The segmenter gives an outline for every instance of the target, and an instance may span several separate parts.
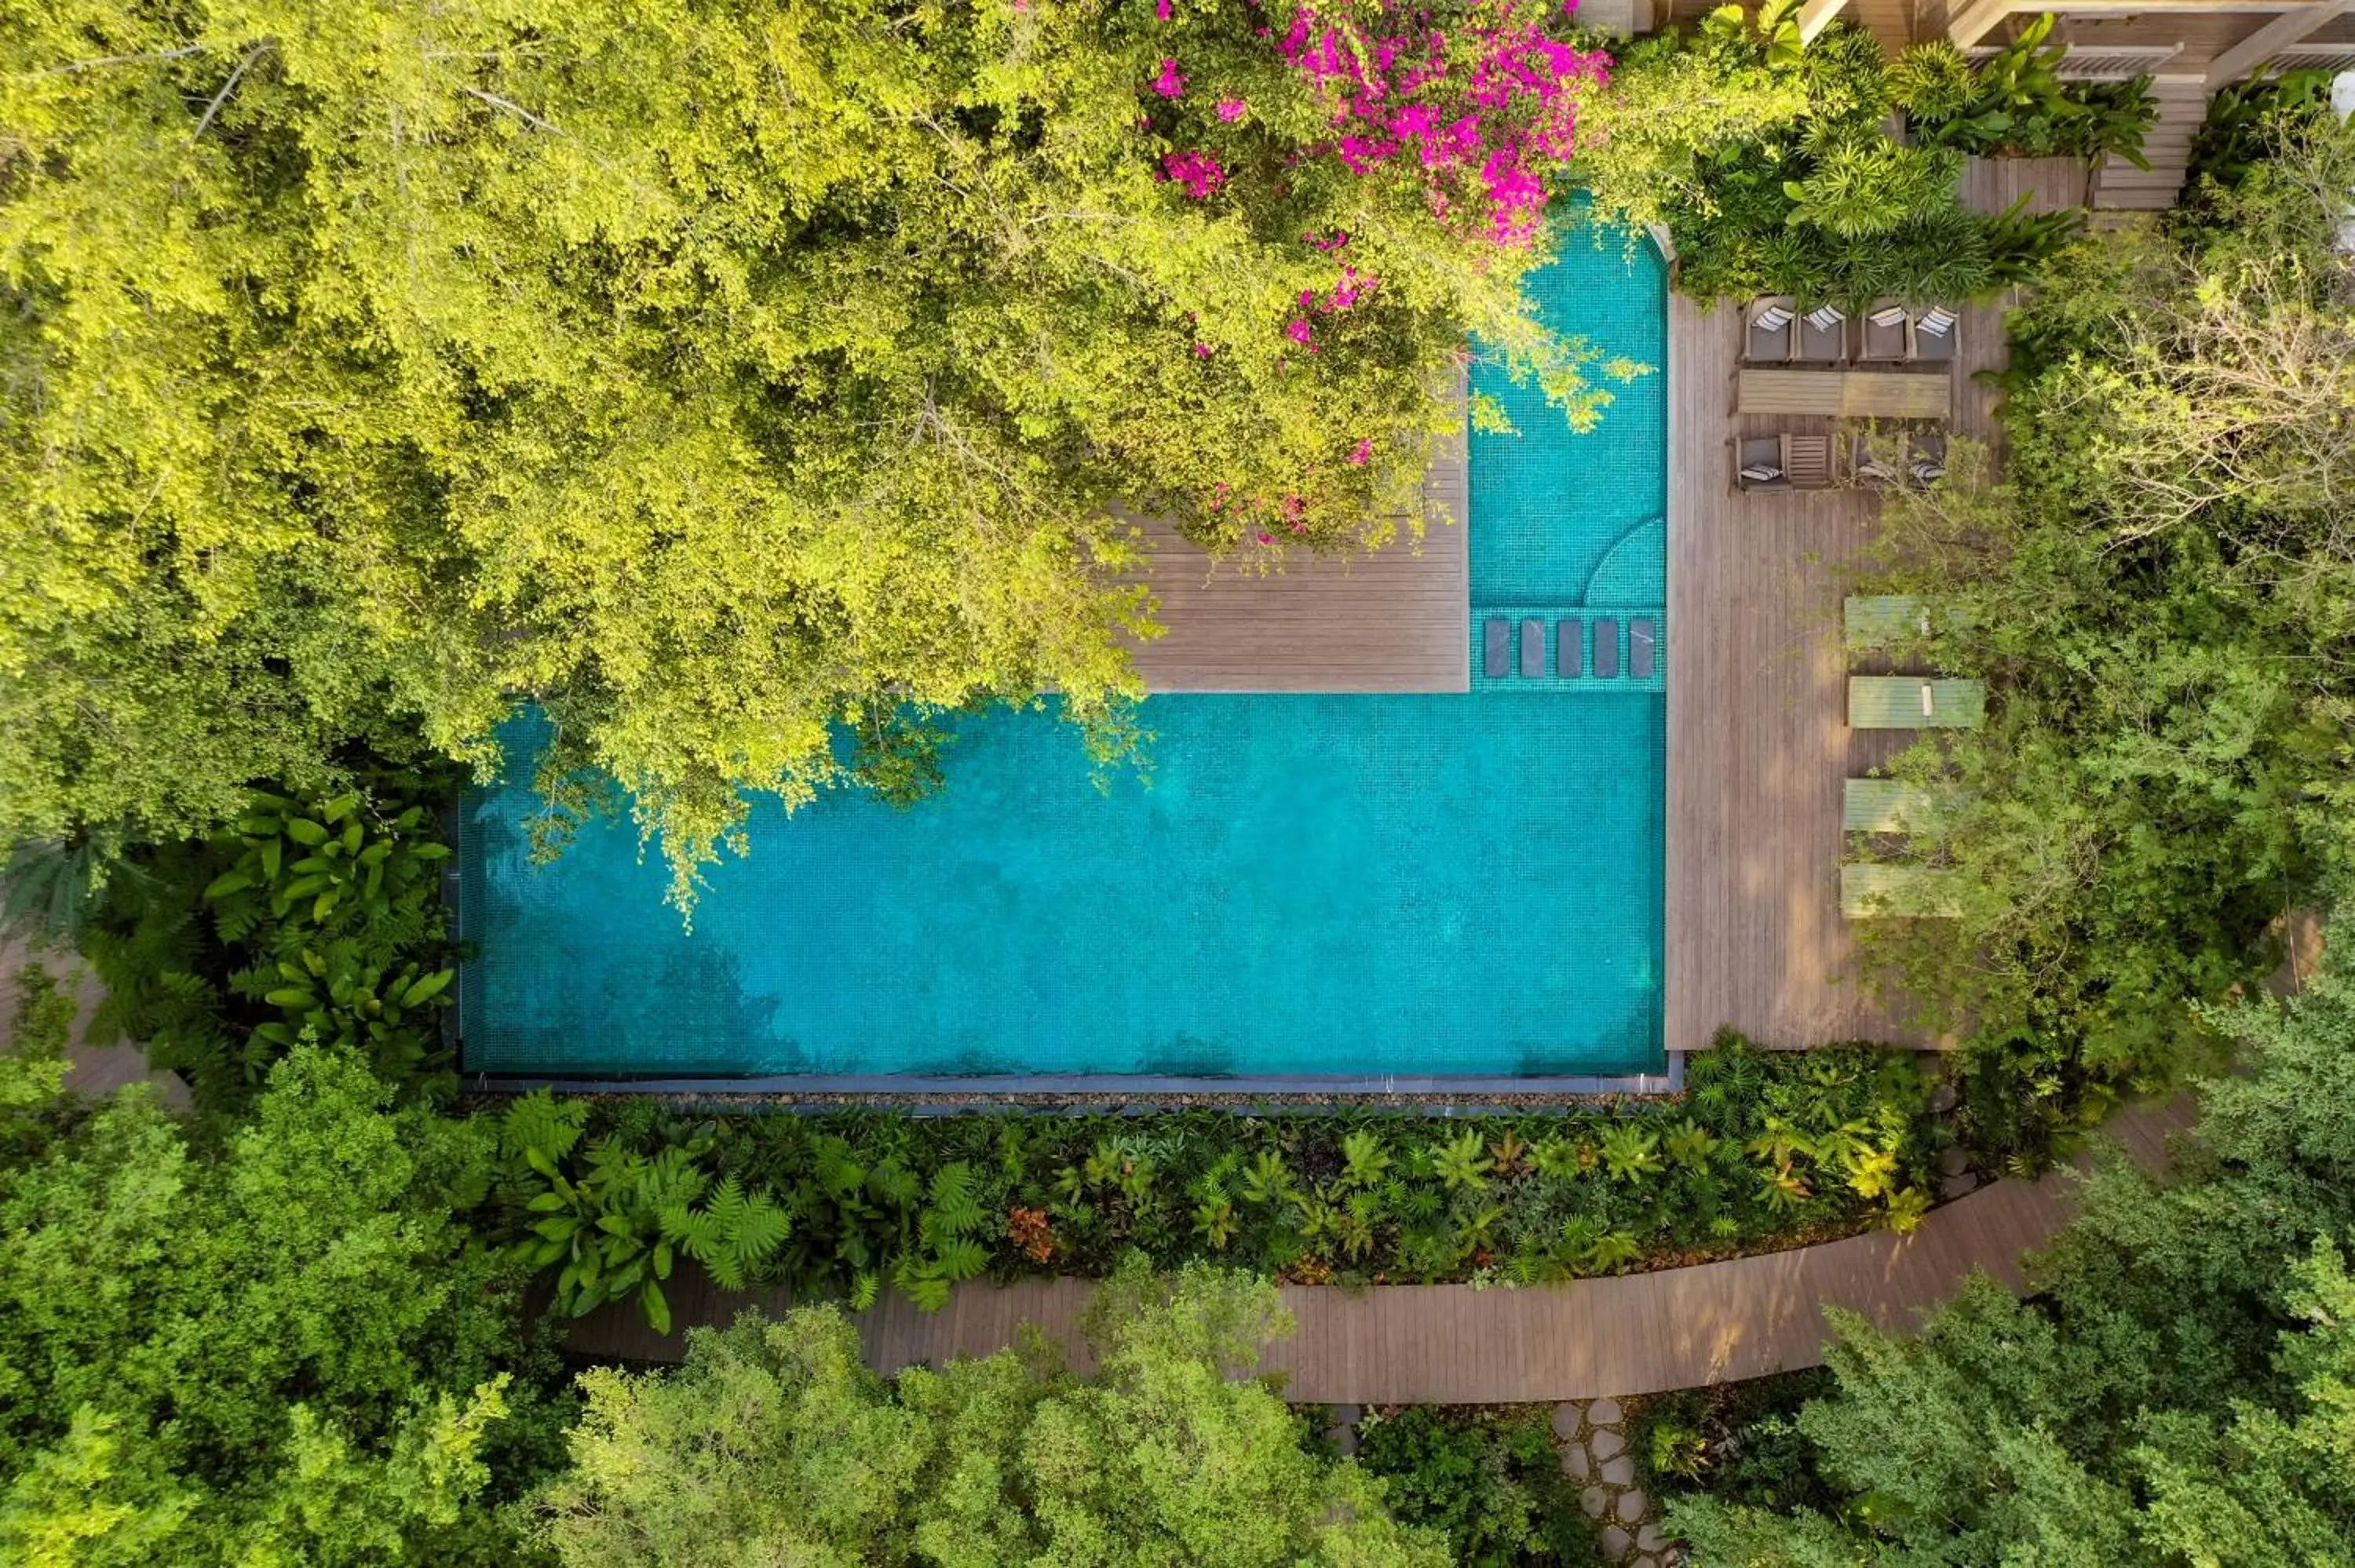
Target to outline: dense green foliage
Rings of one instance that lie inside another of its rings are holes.
[[[1832,1393],[1837,1384],[1828,1370],[1814,1369],[1664,1394],[1637,1401],[1630,1418],[1630,1449],[1636,1462],[1639,1482],[1657,1503],[1697,1492],[1730,1504],[1766,1509],[1837,1506],[1841,1495],[1817,1472],[1817,1451],[1799,1429],[1797,1415],[1807,1402]]]
[[[538,1391],[550,1368],[525,1351],[518,1271],[475,1242],[467,1222],[494,1174],[488,1133],[421,1110],[394,1110],[365,1065],[345,1054],[304,1047],[276,1065],[249,1122],[215,1138],[175,1123],[141,1086],[94,1107],[60,1092],[62,1019],[37,990],[49,1021],[0,1057],[0,1561],[59,1565],[511,1563],[517,1544],[494,1505],[541,1476],[554,1457],[555,1410]]]
[[[1900,771],[1958,784],[1973,800],[1947,828],[1883,850],[1952,868],[1959,919],[1875,922],[1862,931],[1868,951],[1941,1026],[1966,1031],[1967,1132],[1983,1150],[2031,1161],[2129,1090],[2178,1069],[2209,1044],[2189,1004],[2255,981],[2277,962],[2268,925],[2347,858],[2350,703],[2344,673],[2355,656],[2355,563],[2346,527],[2355,458],[2343,411],[2355,404],[2355,274],[2331,248],[2334,205],[2355,180],[2355,132],[2330,125],[2222,196],[2219,225],[2168,238],[2121,232],[2080,248],[2014,323],[2009,471],[1999,484],[1959,448],[1944,485],[1892,495],[1882,510],[1886,563],[1865,587],[1944,600],[1933,635],[1899,652],[1920,666],[1986,675],[1995,698],[1984,730],[1917,747]]]
[[[855,1328],[834,1308],[803,1308],[773,1323],[750,1315],[731,1329],[691,1332],[686,1364],[668,1374],[593,1371],[583,1377],[588,1410],[571,1439],[572,1467],[539,1499],[542,1536],[572,1568],[773,1563],[997,1565],[1018,1563],[1208,1568],[1439,1568],[1450,1560],[1434,1537],[1391,1521],[1375,1488],[1354,1465],[1315,1456],[1302,1421],[1249,1372],[1263,1341],[1291,1330],[1272,1287],[1232,1275],[1192,1268],[1167,1286],[1132,1267],[1107,1287],[1091,1324],[1097,1370],[1085,1380],[1068,1374],[1042,1341],[938,1369],[909,1368],[889,1385],[862,1366]]]
[[[1670,227],[1677,249],[1678,288],[1703,302],[1776,293],[1856,308],[1880,297],[1952,304],[2034,272],[2055,246],[2054,227],[1975,216],[1960,201],[1961,152],[1945,145],[1899,143],[1882,127],[1896,101],[1880,44],[1870,34],[1836,23],[1803,50],[1770,27],[1715,16],[1694,30],[1662,34],[1629,46],[1623,69],[1637,103],[1661,84],[1700,74],[1722,85],[1692,100],[1696,115],[1719,94],[1733,100],[1738,132],[1719,144],[1687,136],[1682,158],[1631,161],[1623,173],[1608,143],[1582,154],[1604,198]]]
[[[1397,93],[1437,126],[1477,122],[1477,146],[1376,157],[1333,141],[1388,13],[1372,0],[1321,6],[1321,30],[1295,46],[1242,0],[1058,5],[833,0],[418,5],[400,0],[37,0],[0,20],[0,842],[90,836],[110,844],[207,833],[242,812],[250,779],[332,796],[352,740],[496,765],[494,726],[526,696],[555,721],[550,783],[582,767],[624,786],[687,892],[759,790],[796,803],[861,771],[894,794],[922,786],[932,715],[1050,689],[1111,747],[1135,685],[1120,636],[1150,621],[1127,505],[1167,515],[1194,538],[1273,566],[1290,549],[1355,551],[1421,531],[1423,461],[1457,422],[1451,391],[1470,336],[1586,421],[1605,394],[1582,373],[1598,353],[1553,338],[1520,310],[1524,218],[1561,179],[1558,143],[1589,68],[1501,0],[1455,0],[1414,13]]]
[[[2058,70],[2069,46],[2050,39],[2057,16],[2048,12],[2032,16],[2014,38],[1975,65],[1943,38],[1913,45],[1889,66],[1888,79],[1891,104],[1905,112],[1910,131],[1923,143],[1976,154],[2095,157],[2115,156],[2147,168],[2140,153],[2143,135],[2157,117],[2157,106],[2147,78],[2126,82],[2063,82]]]
[[[1391,1512],[1402,1522],[1432,1528],[1444,1534],[1455,1568],[1584,1568],[1603,1561],[1572,1484],[1565,1478],[1544,1410],[1445,1413],[1412,1405],[1391,1414],[1371,1414],[1361,1423],[1358,1463],[1383,1481]]]
[[[660,1286],[682,1256],[697,1257],[727,1284],[758,1281],[843,1294],[863,1307],[889,1284],[935,1308],[957,1280],[1029,1272],[1100,1275],[1133,1248],[1165,1266],[1207,1258],[1306,1282],[1554,1281],[1881,1224],[1907,1229],[1927,1209],[1937,1139],[1925,1076],[1910,1053],[1842,1045],[1800,1054],[1762,1052],[1732,1036],[1690,1059],[1686,1097],[1444,1121],[1376,1112],[1246,1116],[1212,1110],[1131,1116],[1001,1115],[926,1118],[879,1113],[688,1116],[663,1101],[521,1098],[504,1116],[505,1201],[522,1255],[554,1278],[561,1308],[582,1313],[607,1300],[636,1298],[658,1322],[667,1314]]]
[[[384,1080],[429,1097],[445,1097],[456,1082],[437,1015],[452,998],[439,871],[450,853],[424,803],[383,803],[357,789],[325,800],[250,793],[234,824],[205,841],[136,849],[116,866],[75,937],[108,990],[97,1025],[143,1043],[155,1067],[183,1074],[204,1108],[240,1107],[258,1090],[273,1063],[302,1039],[357,1050]]]
[[[2115,1160],[2096,1172],[2083,1212],[2036,1270],[2041,1294],[2025,1305],[1983,1279],[1935,1316],[1918,1338],[1891,1338],[1845,1319],[1830,1360],[1839,1392],[1798,1416],[1817,1472],[1838,1489],[1833,1506],[1794,1510],[1700,1498],[1671,1504],[1671,1518],[1711,1568],[2081,1563],[2107,1568],[2355,1563],[2355,1289],[2344,1252],[2355,1235],[2355,1005],[2354,928],[2341,919],[2331,931],[2331,957],[2307,995],[2287,1008],[2249,1003],[2218,1020],[2246,1044],[2244,1073],[2202,1085],[2198,1128],[2178,1147],[2170,1180]]]

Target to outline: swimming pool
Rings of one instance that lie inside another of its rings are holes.
[[[461,929],[476,950],[461,980],[463,1065],[469,1073],[547,1076],[873,1078],[907,1075],[1436,1081],[1497,1076],[1622,1075],[1661,1071],[1665,694],[1665,376],[1625,387],[1594,435],[1570,436],[1534,394],[1477,371],[1475,387],[1502,398],[1526,436],[1472,442],[1470,565],[1473,637],[1497,616],[1545,626],[1548,673],[1488,677],[1475,646],[1471,692],[1433,695],[1159,695],[1144,704],[1149,768],[1097,785],[1074,734],[1050,712],[996,713],[961,724],[940,795],[903,811],[854,795],[829,796],[794,816],[756,806],[750,858],[715,868],[688,936],[627,824],[587,829],[554,866],[529,865],[519,825],[533,801],[524,785],[469,793],[461,810]],[[1665,362],[1665,277],[1657,255],[1574,243],[1531,287],[1550,320],[1654,366]],[[1606,625],[1625,648],[1638,620],[1652,627],[1659,653],[1645,678],[1562,680],[1551,672],[1556,628],[1580,625],[1588,678]]]

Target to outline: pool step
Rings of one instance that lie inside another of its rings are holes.
[[[1664,685],[1666,618],[1662,606],[1476,607],[1473,610],[1472,688],[1561,692],[1662,689]]]

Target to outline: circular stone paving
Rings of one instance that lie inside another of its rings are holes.
[[[1679,1549],[1657,1522],[1650,1499],[1636,1483],[1634,1457],[1628,1451],[1622,1406],[1616,1399],[1604,1398],[1588,1402],[1562,1402],[1554,1410],[1551,1425],[1562,1441],[1561,1463],[1564,1475],[1581,1485],[1580,1501],[1582,1512],[1599,1527],[1596,1539],[1604,1560],[1625,1568],[1672,1568],[1683,1559]]]

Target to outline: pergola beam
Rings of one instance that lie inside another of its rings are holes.
[[[1977,0],[1954,15],[1949,24],[1949,39],[1956,48],[1966,48],[1977,43],[2017,8],[2015,0]]]
[[[2272,58],[2302,40],[2355,5],[2355,0],[2328,0],[2279,15],[2210,63],[2205,84],[2211,92],[2243,78]]]
[[[1806,0],[1798,15],[1797,23],[1803,43],[1812,43],[1845,7],[1848,0]]]

